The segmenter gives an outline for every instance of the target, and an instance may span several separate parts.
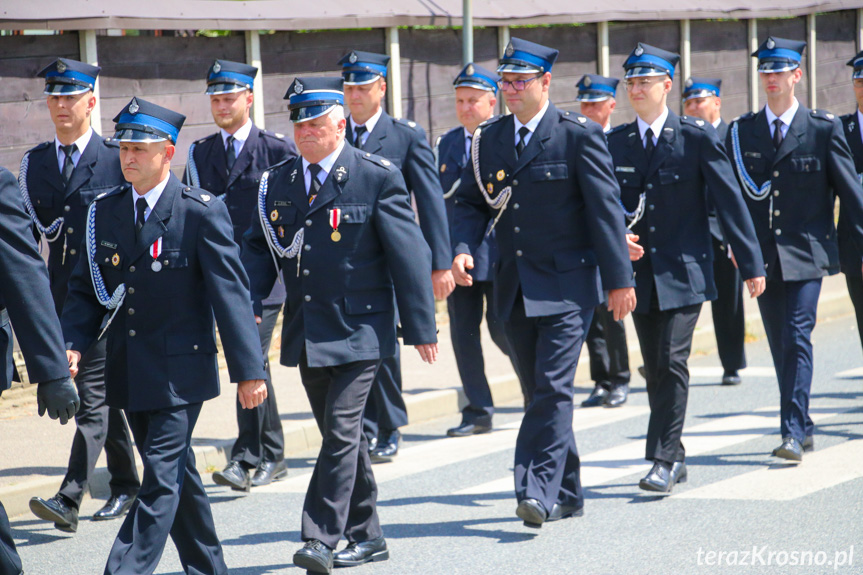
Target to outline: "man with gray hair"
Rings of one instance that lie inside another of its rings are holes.
[[[375,375],[383,358],[393,357],[396,348],[394,324],[397,301],[405,345],[414,345],[425,362],[434,363],[438,353],[431,274],[431,254],[414,216],[402,173],[388,160],[345,144],[344,92],[342,78],[296,78],[287,92],[295,139],[302,157],[277,164],[262,175],[258,201],[258,224],[252,225],[243,238],[243,263],[250,277],[253,304],[257,315],[279,271],[283,272],[287,290],[282,337],[281,364],[297,366],[323,440],[305,500],[301,532],[305,545],[293,555],[294,564],[315,573],[329,573],[334,566],[348,567],[389,558],[376,510],[376,489],[366,437],[362,432],[363,413]],[[340,538],[346,538],[349,546],[333,555]]]

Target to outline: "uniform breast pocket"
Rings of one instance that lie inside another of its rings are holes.
[[[692,174],[687,174],[686,171],[677,166],[673,166],[659,169],[658,173],[661,186],[668,186],[686,181],[692,178]]]
[[[37,189],[29,188],[29,193],[32,205],[37,208],[51,208],[54,204],[54,194],[50,188],[44,187],[47,189]]]
[[[767,171],[768,167],[767,163],[765,159],[760,157],[747,157],[749,156],[743,158],[743,162],[746,169],[749,173],[754,174],[758,174],[763,173]]]
[[[352,247],[358,239],[363,224],[367,222],[369,215],[369,206],[364,204],[344,204],[340,205],[334,205],[332,210],[328,210],[328,221],[332,226],[334,208],[340,210],[338,231],[342,235],[338,243],[339,247]]]
[[[95,263],[99,265],[105,279],[107,279],[115,273],[121,274],[126,258],[118,249],[116,245],[109,242],[105,242],[96,246],[94,257]]]
[[[163,250],[158,260],[166,270],[187,268],[190,264],[189,259],[188,252],[181,250],[170,249],[172,250]]]
[[[277,202],[271,209],[268,215],[269,221],[274,227],[281,226],[289,226],[294,224],[297,218],[298,210],[292,203],[283,203],[286,205],[277,205],[284,202]]]
[[[812,155],[808,155],[806,156],[799,156],[791,158],[792,171],[796,173],[800,173],[821,172],[821,164],[820,159]]]
[[[554,162],[552,163],[543,163],[531,165],[530,172],[530,178],[532,182],[538,182],[566,180],[568,172],[568,165],[564,162]]]
[[[640,191],[643,184],[642,176],[633,170],[632,172],[616,170],[616,174],[619,185],[621,189],[626,188],[636,188]]]

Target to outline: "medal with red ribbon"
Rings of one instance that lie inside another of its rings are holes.
[[[335,208],[330,211],[330,224],[333,230],[331,237],[332,241],[337,242],[341,241],[341,234],[338,230],[341,218],[341,208]]]
[[[162,252],[162,238],[160,237],[153,243],[150,249],[150,253],[154,261],[151,264],[151,270],[155,272],[161,271],[162,267],[162,263],[158,259]]]

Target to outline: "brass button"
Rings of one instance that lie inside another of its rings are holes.
[[[135,293],[135,289],[133,287],[129,287],[127,291],[130,295]]]
[[[303,251],[310,251],[311,247],[310,244],[305,244],[303,249],[305,250]]]
[[[196,344],[193,345],[193,350],[197,351],[199,348],[200,347]]]
[[[518,186],[518,181],[519,180],[515,179],[513,181],[513,186]]]
[[[371,310],[372,309],[372,305],[371,304],[367,304],[366,307],[367,310]]]
[[[518,210],[520,207],[518,203],[516,203],[513,205],[513,209],[515,210]]]
[[[136,267],[134,266],[130,266],[129,269],[130,272],[134,272],[136,271]]]
[[[308,276],[310,272],[309,271],[308,269],[304,269],[303,272],[303,274],[304,276]]]
[[[346,214],[347,215],[344,215],[345,222],[346,221],[350,220],[350,215]]]
[[[779,196],[779,190],[774,190],[773,194],[775,198]]]
[[[308,218],[305,222],[306,227],[310,227],[312,225],[312,221],[309,219]]]
[[[516,254],[520,258],[523,254],[522,250],[518,250],[517,249]]]
[[[779,215],[780,217],[780,210],[776,209],[778,210],[774,210],[774,216],[778,217]]]
[[[775,177],[779,177],[779,173],[778,171],[774,171],[773,174],[774,179]]]
[[[69,212],[71,210],[71,206],[67,205],[63,207],[65,212]]]
[[[651,253],[656,253],[656,249],[655,247],[651,247],[650,249]]]
[[[780,234],[781,236],[781,229],[776,229],[775,231],[775,235],[779,236]]]
[[[136,334],[135,330],[129,330],[128,334],[130,338],[131,337],[135,337],[136,335]]]
[[[73,228],[69,227],[67,230],[67,234],[73,234],[74,232]]]
[[[129,308],[128,310],[128,314],[130,315],[134,315],[135,311],[134,308]]]
[[[76,255],[77,251],[74,248],[70,250],[70,254],[72,255]]]
[[[651,232],[655,232],[655,228],[654,226],[650,226],[649,231]]]
[[[655,209],[655,206],[652,204],[649,205],[649,210],[652,211]]]
[[[653,185],[652,183],[648,183],[646,187],[648,190],[652,190],[653,189]]]
[[[309,295],[305,295],[304,298],[305,301],[307,302],[311,301],[311,296]]]
[[[515,234],[516,233],[520,233],[520,227],[516,226],[514,229]]]

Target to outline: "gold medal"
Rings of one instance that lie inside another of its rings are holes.
[[[504,170],[499,170],[496,175],[497,181],[503,181],[506,176],[506,175]]]
[[[333,242],[339,242],[341,239],[341,234],[338,230],[334,230],[331,235],[331,238]]]
[[[111,262],[114,267],[118,266],[120,262],[120,257],[118,253],[115,253],[112,257]]]
[[[493,194],[494,191],[494,187],[492,183],[490,182],[488,183],[487,184],[487,191],[489,195]]]
[[[271,221],[275,222],[278,219],[279,215],[277,210],[273,210],[270,214],[270,217]]]
[[[285,231],[283,226],[279,226],[278,229],[278,237],[283,238],[284,238],[285,234]]]

